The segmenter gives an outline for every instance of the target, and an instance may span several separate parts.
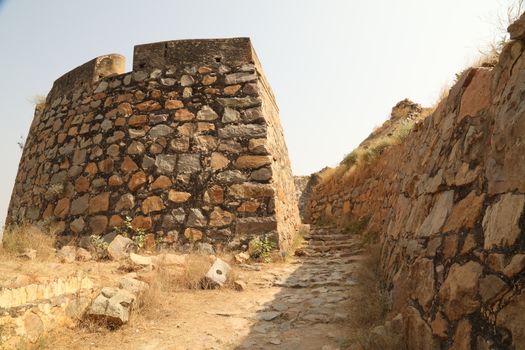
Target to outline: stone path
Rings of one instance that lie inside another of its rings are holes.
[[[145,350],[253,349],[320,350],[346,349],[350,326],[348,319],[349,306],[351,302],[351,286],[355,283],[352,276],[357,264],[358,243],[351,236],[327,227],[317,227],[312,230],[303,249],[304,255],[289,263],[257,264],[246,266],[238,271],[239,277],[247,282],[248,288],[241,292],[231,290],[185,291],[164,294],[162,307],[131,319],[129,324],[114,332],[89,332],[72,329],[56,337],[50,345],[55,349],[111,349],[115,348]]]
[[[339,349],[345,346],[348,328],[348,308],[351,286],[355,283],[352,277],[356,252],[358,248],[358,244],[351,236],[328,227],[314,227],[307,238],[308,244],[304,249],[305,255],[296,263],[300,266],[290,275],[274,284],[282,289],[269,304],[258,314],[260,321],[253,326],[250,334],[237,349],[266,349],[273,343],[275,349]]]

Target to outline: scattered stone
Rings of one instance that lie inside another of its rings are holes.
[[[142,281],[138,280],[134,278],[123,276],[119,281],[119,287],[127,291],[136,295],[141,293],[145,291],[149,288],[148,284]]]
[[[235,290],[240,291],[245,291],[247,288],[247,283],[241,280],[236,280],[233,282],[234,288]]]
[[[124,259],[128,257],[130,252],[134,249],[134,243],[132,240],[121,235],[117,235],[109,245],[107,249],[108,255],[113,260],[120,260]]]
[[[64,246],[57,252],[57,256],[62,263],[72,263],[76,261],[77,248],[73,246]]]
[[[213,288],[222,287],[227,280],[229,274],[232,268],[225,262],[219,258],[217,258],[206,274],[203,284],[205,286],[208,288]]]
[[[86,314],[87,317],[99,321],[104,321],[108,327],[113,328],[119,327],[128,322],[133,303],[136,299],[135,295],[123,289],[105,287],[95,299]]]

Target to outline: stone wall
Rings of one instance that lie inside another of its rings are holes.
[[[173,41],[135,46],[133,72],[123,73],[124,59],[121,55],[108,55],[97,58],[64,75],[55,82],[44,106],[37,107],[23,153],[8,213],[7,224],[44,221],[57,223],[63,237],[80,237],[93,234],[102,235],[121,225],[126,216],[131,217],[133,226],[154,234],[157,241],[169,244],[203,241],[222,247],[236,248],[254,235],[264,234],[277,235],[283,249],[294,234],[299,222],[293,179],[275,100],[248,38]]]
[[[320,185],[314,188],[307,209],[308,219],[313,222],[341,217],[370,218],[369,230],[380,232],[382,248],[382,262],[386,285],[392,296],[391,318],[400,314],[404,321],[409,349],[523,349],[525,345],[525,215],[525,144],[522,139],[525,132],[525,44],[524,17],[511,28],[511,40],[505,47],[495,67],[471,68],[463,72],[447,97],[441,101],[433,114],[419,122],[403,144],[387,149],[372,165],[357,169],[352,175],[338,180],[337,186]]]

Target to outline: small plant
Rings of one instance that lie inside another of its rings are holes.
[[[276,247],[275,243],[267,236],[263,237],[256,237],[252,239],[249,243],[248,251],[250,255],[250,257],[254,259],[258,259],[268,264],[271,260],[271,253]]]
[[[90,242],[97,250],[99,249],[104,251],[105,250],[108,248],[108,244],[107,242],[103,240],[103,238],[97,235],[91,235],[90,238]]]
[[[132,224],[132,219],[130,216],[126,216],[122,227],[113,227],[116,233],[132,239],[138,248],[143,248],[145,243],[145,239],[146,233],[144,229],[138,228],[134,228]]]

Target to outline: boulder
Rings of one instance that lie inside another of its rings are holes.
[[[134,246],[134,242],[132,240],[121,235],[117,235],[109,245],[107,250],[109,257],[113,260],[121,260],[129,256],[129,253],[133,250]]]
[[[104,321],[108,327],[113,328],[119,327],[128,322],[133,303],[136,299],[135,295],[126,290],[114,288],[105,287],[95,299],[86,313],[87,318]]]
[[[119,287],[129,292],[134,294],[138,294],[143,292],[149,288],[148,284],[144,282],[131,277],[125,276],[119,280]]]

